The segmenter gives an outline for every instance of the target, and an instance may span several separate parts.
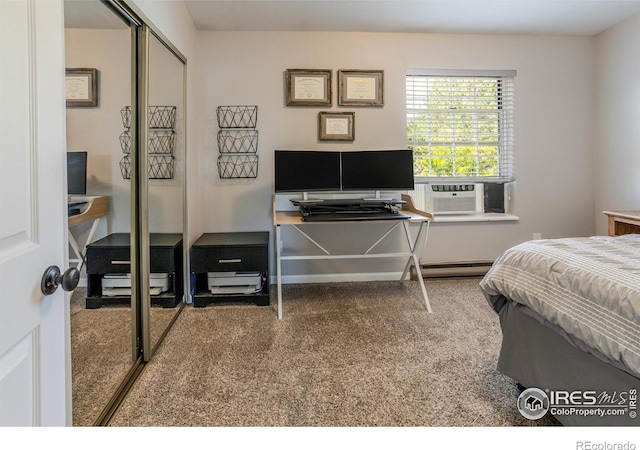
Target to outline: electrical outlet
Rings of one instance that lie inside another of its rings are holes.
[[[538,240],[542,239],[542,234],[540,233],[533,233],[533,240]]]

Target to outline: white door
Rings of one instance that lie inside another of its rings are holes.
[[[66,269],[66,256],[65,171],[64,25],[62,1],[20,0],[0,0],[0,353],[0,426],[55,426],[70,425],[70,352],[68,295],[59,288],[53,295],[45,296],[41,293],[40,283],[43,272],[50,264]]]

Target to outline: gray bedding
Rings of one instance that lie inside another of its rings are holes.
[[[499,314],[503,337],[497,368],[502,373],[526,387],[534,387],[556,391],[595,391],[600,393],[629,392],[640,387],[640,380],[618,365],[591,349],[584,349],[578,340],[569,336],[523,305],[507,300],[500,307]],[[640,421],[629,414],[619,415],[594,415],[562,414],[555,417],[561,424],[569,426],[638,426]]]
[[[640,235],[626,235],[618,237],[601,236],[586,238],[572,238],[529,241],[505,251],[495,262],[480,284],[481,289],[494,309],[499,310],[499,304],[506,298],[528,307],[551,324],[615,363],[636,377],[640,377]]]

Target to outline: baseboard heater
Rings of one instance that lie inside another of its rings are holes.
[[[420,264],[422,276],[424,278],[437,278],[460,277],[482,276],[486,274],[493,264],[493,260],[477,260],[475,261],[456,261],[448,262],[426,263]],[[412,276],[415,276],[415,270]]]

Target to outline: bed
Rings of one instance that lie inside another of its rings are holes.
[[[499,256],[481,282],[480,287],[492,308],[499,316],[503,336],[497,369],[525,388],[538,388],[548,392],[578,392],[573,403],[591,403],[595,391],[596,406],[605,406],[605,416],[591,415],[594,409],[580,405],[570,414],[556,413],[556,417],[563,425],[592,426],[639,426],[640,420],[636,415],[636,394],[640,388],[640,234],[616,237],[600,236],[593,237],[537,240],[526,242],[509,249]],[[567,402],[556,401],[556,405]]]

